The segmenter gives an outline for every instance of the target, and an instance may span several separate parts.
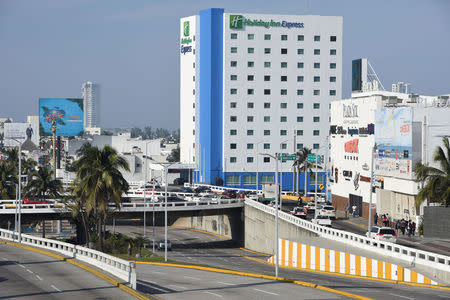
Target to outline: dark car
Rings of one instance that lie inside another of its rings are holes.
[[[237,196],[237,192],[234,190],[227,190],[225,191],[221,194],[230,198],[236,198]]]
[[[186,181],[185,179],[181,178],[176,178],[175,180],[174,178],[173,184],[176,185],[183,185]]]
[[[193,190],[191,188],[187,187],[182,187],[180,188],[181,192],[188,193],[193,193]]]
[[[176,196],[167,196],[167,200],[168,204],[170,202],[180,202],[184,201],[184,200]],[[159,202],[163,202],[164,204],[165,200],[165,196],[158,196],[158,200]]]
[[[24,204],[48,204],[49,202],[44,199],[42,199],[34,197],[28,197],[30,198],[25,198],[23,201]]]
[[[194,191],[194,193],[198,194],[204,192],[212,192],[210,188],[203,186],[199,186],[201,187],[197,187]]]

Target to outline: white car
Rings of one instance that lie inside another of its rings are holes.
[[[311,221],[312,223],[324,226],[331,227],[331,220],[329,216],[317,215],[316,218],[312,219]]]
[[[246,194],[245,199],[247,200],[251,200],[258,201],[258,197],[259,198],[257,193],[256,192],[253,192]]]
[[[336,217],[336,212],[334,207],[330,205],[321,205],[319,209],[319,215],[328,216],[332,219],[335,219]]]
[[[295,207],[291,212],[290,210],[290,214],[295,215],[293,216],[299,217],[305,219],[306,219],[307,215],[307,212],[305,208],[303,207]]]
[[[377,240],[388,241],[386,242],[396,243],[397,241],[397,236],[394,229],[389,227],[385,227],[373,226],[371,229],[370,233],[368,232],[367,231],[366,236]]]

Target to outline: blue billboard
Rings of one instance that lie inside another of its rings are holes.
[[[39,130],[41,136],[52,136],[52,124],[55,123],[56,127],[56,136],[82,136],[84,129],[84,118],[83,99],[79,98],[39,98]]]

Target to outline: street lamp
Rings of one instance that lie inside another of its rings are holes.
[[[144,164],[145,162],[144,186],[144,226],[143,231],[144,239],[146,236],[146,209],[147,211],[146,202],[146,189],[147,181],[148,165],[147,161],[148,155],[147,150],[147,146],[151,141],[145,143],[145,157]],[[154,209],[154,199],[153,194],[155,193],[152,193],[152,197],[153,211]],[[153,241],[153,248],[154,246],[154,239]]]
[[[275,232],[276,230],[275,247],[275,277],[278,277],[278,272],[279,258],[278,260],[279,255],[278,238],[278,204],[279,198],[278,177],[278,156],[276,153],[275,156],[265,153],[259,153],[259,155],[267,156],[271,157],[275,159],[276,165],[276,173],[275,180],[276,190],[275,207],[276,211],[275,218],[276,227]]]
[[[18,143],[19,151],[18,157],[19,161],[18,174],[19,174],[18,179],[18,218],[17,224],[18,232],[18,241],[20,244],[21,240],[21,176],[21,143],[18,139],[14,138],[7,138],[14,141]],[[17,202],[16,204],[16,209],[17,207]]]

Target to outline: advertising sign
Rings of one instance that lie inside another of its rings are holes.
[[[377,174],[396,177],[409,179],[412,175],[412,108],[393,108],[387,109],[377,110],[375,114],[375,141],[378,150],[375,161],[376,164],[375,169]]]
[[[13,138],[18,141],[22,144],[28,139],[36,146],[40,145],[39,144],[37,136],[37,131],[36,124],[28,123],[4,123],[4,146],[16,146],[19,144],[15,141],[8,138]]]
[[[84,120],[83,99],[73,98],[39,98],[39,131],[41,136],[52,136],[52,126],[53,120],[56,125],[56,136],[79,136],[83,134],[84,126]]]
[[[247,26],[255,26],[268,28],[275,27],[282,27],[290,29],[293,28],[304,28],[304,22],[289,22],[282,20],[283,21],[267,20],[256,19],[252,20],[247,18],[242,15],[229,15],[229,29],[243,29],[244,25]]]

